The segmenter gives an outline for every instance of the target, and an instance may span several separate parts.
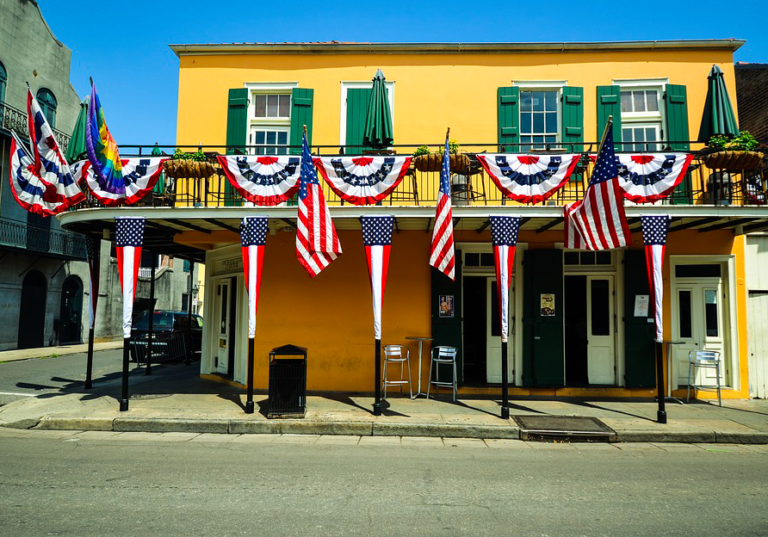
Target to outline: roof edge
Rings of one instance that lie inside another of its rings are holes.
[[[545,52],[560,52],[564,53],[586,51],[686,50],[727,50],[734,52],[747,42],[745,40],[731,38],[727,39],[639,41],[579,42],[553,42],[459,43],[440,42],[424,43],[407,42],[357,43],[325,42],[309,43],[229,43],[207,44],[170,44],[169,46],[178,57],[185,55],[264,54],[277,53],[292,54],[315,53],[335,54],[388,53],[422,54],[497,53],[522,52],[530,53]]]

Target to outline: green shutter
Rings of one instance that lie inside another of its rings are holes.
[[[564,334],[563,250],[527,250],[524,255],[523,336],[523,385],[527,387],[561,387],[565,385],[564,361]],[[555,316],[541,316],[541,294],[553,294],[555,299]]]
[[[623,318],[625,333],[625,386],[636,388],[650,388],[655,387],[655,356],[654,333],[653,314],[649,311],[649,317],[634,317],[635,298],[638,294],[650,296],[649,283],[646,268],[645,254],[643,250],[624,250],[624,307]]]
[[[362,153],[364,148],[362,144],[364,136],[364,130],[371,89],[351,88],[347,89],[346,106],[346,123],[345,154],[353,155]]]
[[[431,306],[433,347],[440,345],[456,347],[458,351],[457,356],[458,379],[459,383],[463,382],[463,358],[461,285],[462,279],[461,251],[456,249],[455,254],[456,263],[455,268],[455,277],[453,281],[437,269],[431,268]],[[452,296],[454,301],[454,317],[440,317],[439,313],[440,299],[441,295]],[[452,372],[447,365],[438,371],[440,381],[450,382],[452,378]]]
[[[303,141],[303,128],[305,124],[307,128],[307,141],[311,146],[312,140],[313,100],[314,90],[307,88],[293,88],[291,96],[291,115],[290,138],[290,145],[294,147],[290,150],[290,154],[299,155],[303,152],[301,148]]]
[[[248,95],[248,89],[244,88],[234,88],[229,90],[228,101],[227,124],[226,142],[228,154],[244,154],[247,135],[247,117],[249,100]],[[224,182],[225,192],[225,198],[224,202],[225,206],[240,205],[242,200],[235,194],[234,190],[228,180]]]
[[[498,140],[499,146],[499,152],[519,152],[519,110],[519,87],[499,87],[497,93]],[[513,144],[508,146],[502,144]]]
[[[609,116],[613,116],[613,129],[614,143],[618,151],[623,150],[621,145],[622,139],[621,106],[621,88],[618,86],[596,86],[597,96],[597,118],[596,141],[600,141],[607,123]]]
[[[583,87],[563,87],[562,108],[562,140],[567,152],[583,152]]]
[[[690,146],[688,142],[690,136],[689,131],[686,86],[669,84],[666,88],[665,101],[667,132],[665,137],[668,142],[678,142],[676,143],[668,143],[669,149],[676,151],[690,151]],[[692,204],[690,171],[669,198],[672,204]]]

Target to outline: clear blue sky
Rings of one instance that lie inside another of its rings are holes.
[[[759,0],[678,2],[668,1],[654,3],[609,1],[585,2],[554,0],[520,3],[477,0],[471,2],[394,0],[386,2],[349,1],[235,2],[190,0],[184,1],[142,0],[124,1],[38,0],[43,13],[54,34],[72,50],[71,82],[82,97],[89,92],[88,76],[95,79],[109,127],[119,144],[174,144],[177,112],[178,60],[167,44],[190,43],[315,41],[446,41],[511,42],[697,39],[736,37],[748,41],[735,55],[735,61],[768,63],[768,41],[765,28],[766,4]]]

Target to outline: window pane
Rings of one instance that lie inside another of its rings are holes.
[[[595,263],[595,252],[582,252],[581,254],[580,261],[582,265],[594,265]]]
[[[692,336],[691,299],[691,291],[685,290],[681,290],[678,295],[679,321],[679,334],[681,338],[691,338]]]
[[[548,143],[556,143],[556,136],[546,136],[545,138],[545,142]]]
[[[599,251],[595,253],[596,261],[596,265],[611,265],[612,261],[611,251]]]
[[[579,263],[579,253],[577,252],[565,252],[564,255],[564,264],[567,265],[578,265]]]
[[[266,142],[268,145],[272,145],[276,143],[276,132],[274,131],[267,131],[266,134]]]
[[[548,111],[557,111],[557,91],[546,91],[545,94],[545,109]]]
[[[533,114],[533,133],[544,133],[544,114]]]
[[[622,130],[622,138],[623,142],[632,142],[633,140],[632,133],[632,129],[626,128]]]
[[[288,133],[285,131],[278,131],[277,136],[277,143],[280,144],[287,144],[287,139]]]
[[[267,95],[267,117],[273,118],[277,117],[278,111],[278,95]]]
[[[532,110],[532,101],[531,92],[527,91],[522,91],[524,92],[520,92],[521,108],[521,112],[528,112]]]
[[[544,111],[544,96],[545,92],[540,91],[532,92],[532,109],[535,111]]]
[[[481,256],[481,265],[484,266],[488,266],[492,267],[495,266],[494,254],[490,253],[482,253]]]
[[[520,133],[531,133],[532,123],[532,118],[530,113],[521,113],[520,122]]]
[[[220,333],[225,333],[227,329],[226,324],[227,326],[228,300],[228,286],[219,286],[219,293],[221,297],[220,324]]]
[[[255,143],[256,145],[260,145],[265,143],[265,132],[263,131],[257,131],[255,137]]]
[[[721,277],[721,266],[718,264],[700,264],[698,265],[677,265],[675,268],[675,276],[679,278],[688,277],[692,277],[696,278],[701,277]]]
[[[633,106],[635,112],[645,112],[645,103],[644,92],[640,91],[632,92],[633,96]]]
[[[718,327],[718,320],[717,291],[713,289],[707,289],[705,292],[705,309],[706,331],[707,337],[717,337],[719,332]]]
[[[655,112],[659,110],[658,105],[658,94],[656,90],[645,91],[646,95],[647,111],[651,111]]]
[[[255,105],[256,109],[255,114],[256,117],[266,117],[266,107],[267,95],[256,95],[255,100]]]
[[[465,253],[465,266],[470,267],[476,267],[480,266],[480,253]]]
[[[291,99],[290,95],[279,95],[279,117],[286,118],[290,117],[290,99]]]
[[[501,337],[500,330],[499,301],[494,297],[497,297],[497,282],[493,280],[492,286],[491,313],[491,336]]]
[[[557,112],[551,112],[546,114],[546,131],[544,132],[551,133],[557,133],[558,130],[557,125]]]
[[[632,112],[631,92],[626,92],[622,91],[620,95],[621,95],[621,112]]]
[[[609,284],[608,280],[591,280],[591,333],[595,336],[605,336],[610,335],[610,327]]]
[[[638,128],[634,129],[634,141],[639,142],[643,142],[645,141],[644,130],[643,128]],[[640,147],[644,147],[641,145],[637,146]]]

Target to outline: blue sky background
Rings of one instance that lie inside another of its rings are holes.
[[[734,2],[714,1],[649,3],[608,1],[584,2],[553,0],[526,3],[498,2],[413,1],[391,0],[384,2],[349,1],[235,2],[138,0],[124,1],[38,0],[42,11],[54,34],[72,50],[71,81],[81,97],[89,93],[88,76],[95,78],[109,127],[119,144],[174,144],[176,135],[178,60],[167,44],[188,43],[314,41],[449,41],[508,42],[646,40],[727,38],[747,39],[747,44],[735,53],[735,61],[768,63],[768,41],[765,28],[766,3],[755,0]]]

